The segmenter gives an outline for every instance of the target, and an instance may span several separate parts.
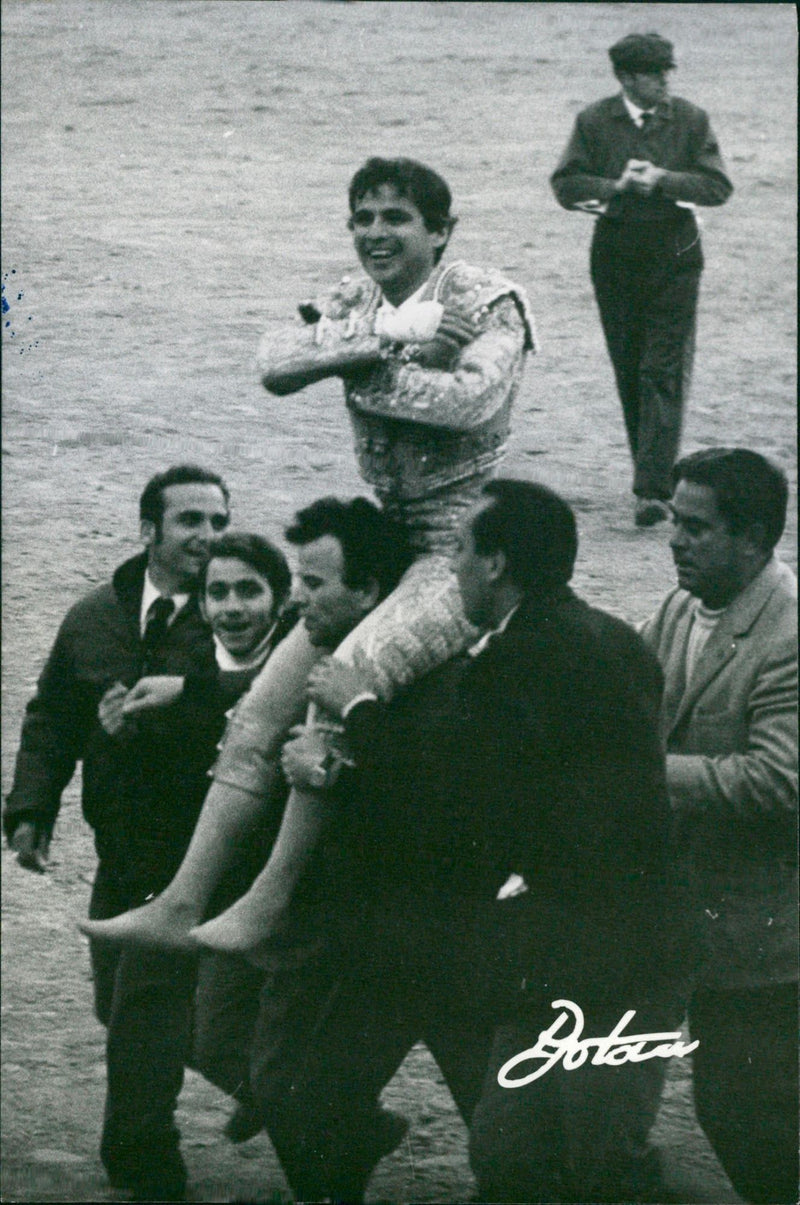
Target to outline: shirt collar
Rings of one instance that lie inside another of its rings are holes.
[[[144,634],[148,612],[153,602],[163,595],[153,583],[149,573],[149,569],[145,569],[144,582],[139,616],[140,626],[140,634]],[[186,593],[169,595],[174,604],[174,610],[168,621],[168,626],[172,623],[177,614],[189,601],[190,595]]]
[[[276,622],[271,628],[261,642],[247,659],[236,658],[226,649],[217,635],[213,635],[216,663],[219,669],[223,671],[243,671],[258,667],[265,661],[271,647],[271,643],[277,624]]]
[[[469,656],[476,657],[483,652],[493,637],[502,634],[506,629],[511,619],[518,609],[520,604],[518,602],[505,616],[497,627],[484,633],[482,637],[473,645],[468,650]]]
[[[622,96],[623,102],[631,118],[638,127],[641,127],[642,121],[642,116],[644,113],[655,114],[656,110],[655,107],[647,109],[640,108],[631,101],[623,91]]]
[[[380,308],[397,313],[403,311],[406,306],[410,307],[420,301],[429,283],[427,279],[420,288],[414,293],[403,301],[399,306],[394,306],[382,293]]]

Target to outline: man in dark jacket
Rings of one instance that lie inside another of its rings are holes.
[[[94,831],[98,863],[89,915],[108,918],[137,904],[169,882],[183,852],[205,793],[209,754],[216,738],[206,723],[187,730],[163,709],[148,709],[133,717],[124,711],[129,692],[142,677],[215,672],[212,634],[198,607],[197,586],[213,537],[228,525],[228,490],[218,475],[192,465],[178,465],[151,479],[140,498],[140,530],[145,552],[119,566],[112,579],[73,606],[63,622],[24,719],[14,781],[3,817],[6,835],[22,866],[43,872],[62,793],[80,760],[83,767],[83,812]],[[108,1090],[100,1154],[113,1184],[134,1190],[138,1199],[182,1199],[185,1189],[185,1173],[172,1114],[183,1077],[183,1054],[194,976],[192,962],[125,954],[91,943],[97,1017],[108,1027]]]
[[[270,1132],[292,1141],[325,1189],[341,1184],[353,1152],[342,1126],[341,1100],[371,1100],[417,1039],[428,1042],[471,1129],[471,1153],[481,1201],[632,1200],[637,1175],[650,1164],[643,1149],[656,1106],[663,1058],[623,1066],[554,1067],[528,1087],[503,1087],[496,1077],[507,1059],[532,1047],[555,1019],[552,1002],[570,1000],[583,1010],[588,1038],[606,1036],[630,1009],[638,1011],[635,1032],[676,1030],[682,1015],[682,943],[668,876],[669,812],[658,724],[662,677],[657,663],[630,627],[577,599],[568,587],[577,547],[574,516],[567,504],[542,486],[502,479],[489,484],[466,525],[456,565],[467,617],[487,634],[468,656],[452,661],[382,708],[358,674],[332,659],[311,670],[310,695],[329,710],[343,714],[357,769],[352,791],[342,802],[340,834],[352,853],[347,886],[357,918],[352,963],[315,1029],[313,1049],[297,1054],[292,1092],[270,1102]],[[310,733],[286,748],[283,763],[289,776],[308,788],[319,752]]]
[[[629,34],[608,51],[623,93],[599,101],[578,114],[571,138],[550,181],[560,205],[599,215],[592,244],[591,274],[609,353],[613,365],[634,465],[635,522],[646,527],[669,518],[666,502],[671,492],[671,470],[678,453],[685,397],[688,391],[694,348],[697,302],[703,259],[694,206],[721,206],[733,190],[705,111],[681,98],[668,96],[667,73],[675,67],[672,44],[657,34]]]

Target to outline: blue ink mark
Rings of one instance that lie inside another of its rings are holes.
[[[10,278],[17,275],[17,269],[12,269],[3,275],[1,307],[3,316],[8,315],[8,319],[4,323],[4,330],[9,338],[14,339],[18,333],[14,326],[14,306],[19,304],[26,294],[15,281],[17,292],[11,299],[6,285],[10,285]],[[20,348],[20,353],[33,350],[38,344],[38,340],[27,344],[24,348]],[[35,317],[31,314],[26,316],[28,322],[32,322]],[[19,320],[22,321],[22,315],[18,315]]]

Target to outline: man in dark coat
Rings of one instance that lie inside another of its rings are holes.
[[[218,474],[190,465],[178,465],[151,479],[140,498],[140,528],[145,552],[121,565],[110,580],[74,605],[64,619],[24,719],[14,781],[3,816],[5,833],[22,866],[43,872],[62,793],[80,760],[83,770],[83,812],[94,831],[98,863],[89,915],[108,918],[133,906],[169,882],[188,841],[207,786],[206,773],[218,718],[186,727],[175,722],[171,709],[150,709],[132,717],[123,711],[130,691],[142,677],[215,673],[213,637],[198,607],[197,586],[213,537],[229,524],[228,491]],[[112,1184],[134,1190],[138,1199],[183,1199],[186,1176],[172,1114],[182,1079],[194,977],[193,961],[118,952],[91,942],[96,1013],[108,1029],[107,1054],[108,1082],[101,1155]]]
[[[270,1130],[286,1134],[329,1177],[321,1183],[336,1188],[351,1156],[339,1102],[370,1098],[391,1076],[413,1042],[424,1038],[435,1054],[471,1130],[471,1152],[482,1201],[628,1200],[657,1101],[659,1077],[651,1060],[623,1067],[552,1068],[531,1087],[502,1088],[496,1075],[508,1058],[530,1048],[553,1021],[552,1002],[568,999],[583,1010],[589,1037],[604,1036],[631,1010],[640,1011],[635,1031],[675,1029],[681,1018],[681,941],[668,879],[668,808],[658,722],[662,678],[657,664],[630,627],[578,600],[568,587],[577,547],[574,516],[567,504],[542,486],[502,479],[489,484],[465,526],[456,565],[466,613],[487,634],[470,655],[450,662],[383,709],[356,672],[329,659],[311,671],[311,698],[343,716],[357,766],[354,788],[342,802],[339,837],[352,852],[348,884],[356,916],[352,964],[319,1021],[312,1049],[297,1057],[292,1092],[271,1106]],[[315,738],[303,735],[285,750],[284,767],[304,787],[314,784]]]
[[[721,206],[733,191],[706,113],[686,100],[668,95],[667,73],[675,67],[672,44],[657,34],[629,34],[608,51],[623,93],[597,102],[578,114],[570,140],[550,181],[560,205],[599,215],[592,242],[591,275],[622,406],[634,466],[635,522],[644,527],[669,518],[665,503],[671,492],[671,470],[678,453],[685,398],[688,392],[694,349],[697,301],[703,258],[694,206]]]

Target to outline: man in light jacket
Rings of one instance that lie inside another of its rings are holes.
[[[672,546],[679,583],[644,627],[643,638],[657,654],[666,675],[662,721],[667,750],[668,789],[674,814],[683,882],[703,933],[703,960],[689,1006],[691,1037],[700,1041],[693,1057],[696,1113],[735,1189],[749,1202],[797,1201],[797,655],[796,578],[772,552],[784,529],[788,491],[785,474],[759,454],[745,449],[718,448],[695,453],[676,464]]]

